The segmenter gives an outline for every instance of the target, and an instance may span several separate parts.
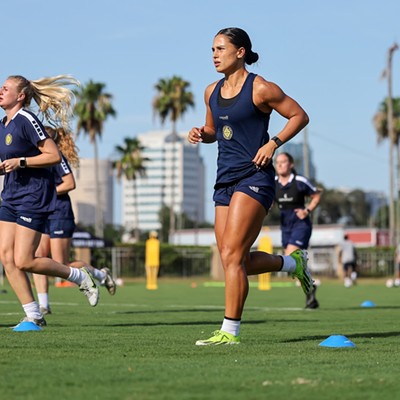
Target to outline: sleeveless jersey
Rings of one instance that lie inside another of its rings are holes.
[[[41,213],[47,213],[53,211],[55,207],[56,195],[54,177],[49,168],[31,168],[19,168],[9,173],[5,174],[4,187],[1,195],[2,199],[2,205],[17,211],[31,211]],[[24,157],[31,157],[41,154],[37,146],[39,142],[49,137],[42,124],[33,113],[25,109],[20,109],[8,124],[7,126],[5,125],[6,117],[0,122],[0,156],[1,160]]]
[[[270,114],[263,113],[254,104],[252,99],[253,89],[253,84],[256,74],[249,73],[240,92],[233,100],[232,104],[225,107],[220,105],[218,101],[218,97],[225,80],[223,79],[218,82],[210,97],[209,103],[212,113],[218,146],[217,172],[216,187],[234,182],[251,175],[258,170],[252,161],[260,147],[269,141],[268,129]],[[272,162],[265,168],[274,170]]]

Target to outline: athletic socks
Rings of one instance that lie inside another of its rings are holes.
[[[92,275],[97,281],[102,282],[104,281],[106,277],[106,273],[100,269],[94,268],[90,270],[90,271]]]
[[[35,301],[33,301],[33,302],[22,305],[23,309],[25,313],[28,318],[40,319],[44,317],[40,311],[40,309],[38,303]]]
[[[78,284],[79,286],[85,276],[85,274],[78,268],[70,267],[71,271],[70,276],[66,279],[69,281]],[[92,268],[88,269],[90,272],[94,279],[98,280],[99,282],[103,282],[106,277],[106,273],[96,268]]]
[[[70,267],[70,274],[68,278],[66,279],[69,281],[78,284],[76,285],[80,285],[83,280],[85,276],[85,273],[83,272],[78,268],[76,268]]]
[[[296,267],[296,261],[293,257],[289,256],[281,256],[283,260],[283,265],[281,271],[285,272],[292,273],[295,271]]]
[[[239,332],[241,320],[239,319],[233,319],[225,317],[224,318],[221,328],[222,331],[229,333],[235,336],[239,336]]]
[[[39,303],[40,307],[42,307],[48,309],[49,307],[49,298],[48,293],[37,293]]]

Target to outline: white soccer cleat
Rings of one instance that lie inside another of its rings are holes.
[[[100,270],[106,274],[104,275],[106,275],[104,279],[101,283],[101,285],[104,285],[108,291],[110,295],[114,295],[116,291],[116,286],[117,286],[112,277],[111,272],[109,268],[108,268],[105,267]]]
[[[29,322],[33,323],[38,326],[41,327],[47,326],[47,324],[44,318],[37,319],[25,316],[20,322],[20,323],[15,326],[14,329],[19,327],[20,325],[24,323]]]
[[[90,272],[84,267],[80,271],[84,272],[85,276],[79,287],[79,290],[84,293],[85,296],[87,297],[90,304],[93,307],[97,305],[99,297],[99,289],[96,285],[94,280]]]
[[[350,278],[346,277],[345,277],[344,282],[344,286],[347,288],[351,288],[349,287],[353,286],[353,282]]]
[[[386,282],[386,287],[389,288],[393,288],[394,284],[394,280],[392,279],[388,279]]]

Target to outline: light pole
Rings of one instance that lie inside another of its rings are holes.
[[[308,133],[307,127],[304,128],[303,139],[303,168],[304,174],[308,179],[310,176],[310,167],[309,152]]]
[[[387,68],[386,72],[388,84],[387,111],[387,123],[389,143],[389,167],[390,171],[389,212],[389,235],[390,243],[393,247],[397,238],[396,221],[397,221],[394,200],[394,188],[395,184],[393,160],[394,146],[396,142],[393,121],[393,107],[392,84],[392,63],[393,53],[399,48],[396,42],[388,49]]]

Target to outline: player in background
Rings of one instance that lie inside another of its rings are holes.
[[[56,144],[48,135],[38,117],[28,109],[33,99],[37,105],[39,114],[49,121],[67,126],[72,114],[74,95],[68,85],[78,85],[78,80],[64,75],[36,80],[29,80],[22,76],[14,75],[7,78],[0,88],[0,107],[5,111],[5,116],[0,122],[0,167],[5,174],[0,211],[0,258],[6,272],[7,277],[22,306],[26,316],[22,322],[32,322],[42,327],[47,324],[34,297],[27,272],[59,277],[77,284],[88,299],[91,306],[95,306],[98,301],[98,289],[89,271],[84,268],[72,268],[47,257],[36,257],[35,253],[45,228],[48,215],[55,210],[56,194],[54,177],[49,167],[61,163],[61,156]]]
[[[276,175],[275,179],[276,187],[276,191],[275,200],[279,208],[281,215],[281,222],[282,244],[286,256],[299,249],[307,250],[312,232],[312,222],[310,216],[320,202],[321,192],[305,177],[297,174],[294,168],[294,160],[292,156],[285,152],[281,152],[275,158],[275,165]],[[306,295],[306,308],[314,309],[319,307],[319,303],[316,298],[316,287],[314,284],[312,292]],[[310,202],[306,205],[306,198],[310,198]]]
[[[356,284],[357,276],[357,254],[356,249],[353,243],[349,238],[346,233],[343,238],[344,240],[340,243],[339,256],[340,261],[343,267],[344,273],[344,286],[348,288]]]
[[[39,246],[36,252],[36,257],[45,257],[49,255],[57,262],[77,268],[85,267],[92,275],[97,280],[106,287],[110,294],[115,294],[116,286],[111,276],[110,270],[107,268],[97,269],[81,261],[69,262],[72,238],[76,226],[69,192],[75,189],[76,185],[75,180],[70,164],[77,169],[79,165],[78,150],[70,132],[61,127],[55,128],[46,125],[45,129],[48,134],[56,143],[61,153],[62,159],[61,163],[50,168],[53,173],[55,178],[57,195],[55,210],[49,215],[46,229],[46,233],[42,235]],[[40,309],[44,315],[51,313],[51,308],[49,302],[49,278],[45,275],[33,274],[34,283],[37,292]]]
[[[205,90],[206,116],[205,125],[192,128],[188,134],[188,141],[193,144],[218,142],[217,178],[213,197],[215,204],[215,235],[225,274],[225,315],[220,329],[216,330],[210,338],[196,341],[196,345],[223,345],[237,344],[241,341],[239,333],[242,315],[249,288],[248,275],[252,275],[275,271],[285,271],[299,279],[305,293],[312,291],[312,279],[307,268],[307,254],[300,249],[289,256],[274,255],[259,251],[249,252],[259,234],[265,217],[272,204],[275,194],[274,169],[271,163],[275,150],[281,145],[296,135],[308,122],[308,116],[298,103],[283,92],[281,88],[259,76],[247,71],[245,64],[251,65],[258,60],[258,54],[252,51],[252,45],[248,34],[240,28],[227,28],[219,31],[214,38],[212,48],[212,59],[217,72],[223,74],[224,78],[209,85]],[[273,109],[287,119],[287,123],[279,133],[271,139],[268,133],[269,119]]]

